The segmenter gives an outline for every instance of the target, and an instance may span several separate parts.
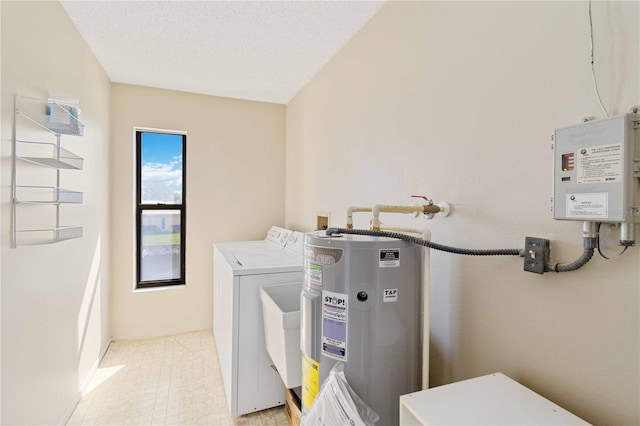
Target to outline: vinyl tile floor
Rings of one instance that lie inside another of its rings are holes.
[[[289,425],[283,406],[234,418],[229,415],[213,334],[210,330],[142,340],[112,342],[100,365],[70,419],[67,425],[275,425]]]

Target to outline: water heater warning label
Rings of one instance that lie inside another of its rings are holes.
[[[390,267],[400,267],[400,257],[398,249],[381,249],[379,256],[379,268]]]
[[[322,353],[331,358],[342,361],[347,361],[347,333],[348,311],[348,295],[326,291],[322,291]]]
[[[312,285],[322,286],[322,266],[317,264],[312,263],[308,261],[305,270],[305,275],[306,281],[308,285]]]
[[[577,183],[581,184],[604,183],[620,182],[622,178],[622,158],[623,152],[621,144],[612,144],[578,149],[576,154],[577,158],[576,170],[577,172]]]
[[[305,354],[303,352],[302,357],[302,401],[306,409],[310,409],[319,391],[320,384],[319,379],[319,363]]]
[[[383,302],[397,302],[398,300],[398,289],[384,289],[383,298]]]

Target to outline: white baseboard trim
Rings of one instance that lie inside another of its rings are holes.
[[[212,328],[206,328],[202,329],[182,329],[168,330],[162,333],[135,334],[119,335],[112,337],[112,342],[116,341],[139,340],[156,338],[173,336],[175,335],[189,333],[194,333],[206,331],[212,331]]]

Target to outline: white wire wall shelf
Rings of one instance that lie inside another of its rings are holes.
[[[20,159],[40,165],[57,169],[67,169],[82,170],[83,166],[83,158],[53,143],[30,141],[16,140],[16,157]]]
[[[82,204],[83,200],[83,193],[58,187],[48,186],[24,185],[16,185],[16,203],[27,204]]]
[[[13,139],[13,247],[28,245],[50,244],[83,237],[83,227],[79,225],[64,226],[60,224],[62,205],[83,204],[83,192],[60,187],[62,171],[82,170],[84,166],[84,158],[62,147],[61,140],[62,135],[83,136],[85,126],[77,119],[80,112],[77,101],[60,99],[40,99],[16,96],[15,101]],[[23,161],[55,170],[54,175],[35,171],[24,166]],[[29,207],[25,205],[53,205],[54,215],[50,207]],[[44,179],[50,179],[55,176],[55,182],[40,182]]]
[[[24,246],[50,244],[77,238],[81,238],[83,235],[83,226],[62,226],[54,228],[32,229],[18,229],[15,231],[16,243],[17,246]]]
[[[84,125],[78,120],[77,115],[80,110],[76,107],[59,103],[52,99],[44,100],[23,97],[23,99],[39,102],[46,102],[46,112],[43,114],[40,113],[26,112],[16,107],[16,114],[21,116],[44,129],[56,135],[69,135],[82,136],[84,133]]]

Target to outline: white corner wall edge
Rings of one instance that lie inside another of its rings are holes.
[[[105,356],[108,349],[113,341],[112,339],[107,346],[105,346],[102,351],[99,358],[96,360],[89,373],[80,387],[77,396],[74,401],[70,403],[65,412],[58,425],[63,426],[67,425],[72,416],[87,390],[95,375],[99,368],[99,366]]]

